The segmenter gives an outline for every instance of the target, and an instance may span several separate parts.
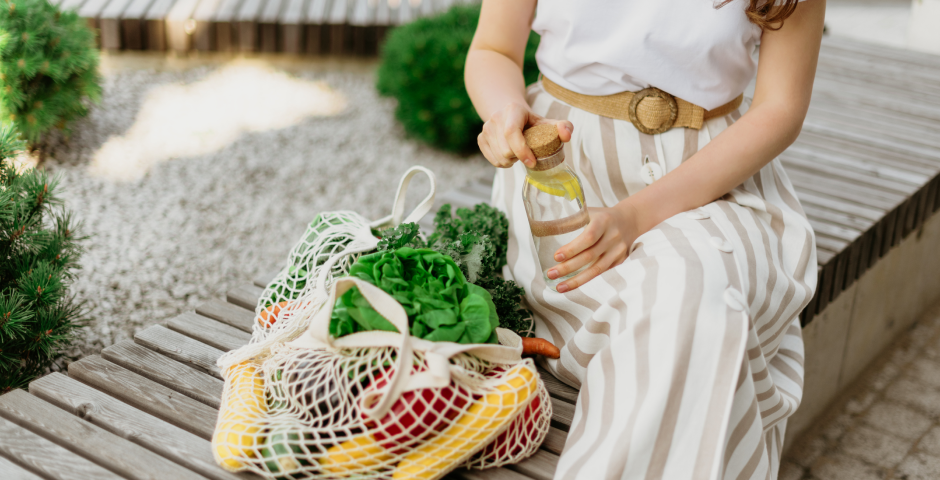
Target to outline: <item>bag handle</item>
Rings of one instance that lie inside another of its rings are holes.
[[[304,348],[325,348],[330,349],[392,347],[398,349],[395,365],[382,388],[370,389],[363,393],[360,406],[364,414],[371,418],[381,418],[387,414],[393,404],[404,392],[422,388],[439,388],[449,385],[454,368],[448,360],[453,356],[462,353],[471,353],[481,359],[496,363],[511,364],[521,361],[522,346],[520,337],[509,329],[497,328],[500,344],[461,344],[449,342],[433,342],[412,337],[408,325],[408,317],[402,306],[390,294],[363,280],[352,277],[341,277],[335,282],[326,301],[312,319],[306,332],[288,344],[293,347]],[[332,338],[329,333],[329,326],[334,306],[339,297],[354,286],[358,288],[370,305],[396,328],[398,332],[370,331],[351,334],[338,339]],[[415,349],[423,351],[427,369],[421,372],[413,372],[413,358]]]
[[[422,218],[430,211],[433,206],[436,190],[436,179],[432,171],[422,166],[412,166],[401,178],[391,215],[382,218],[371,223],[369,227],[376,227],[390,223],[394,226],[404,223],[418,222]],[[403,219],[407,190],[411,180],[417,173],[423,173],[428,177],[430,184],[430,190],[428,194],[412,211],[408,216]]]

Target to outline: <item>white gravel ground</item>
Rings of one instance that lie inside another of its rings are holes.
[[[87,303],[92,318],[72,356],[90,355],[116,342],[132,338],[135,332],[192,308],[208,299],[224,297],[224,292],[280,265],[308,222],[321,210],[353,209],[373,219],[387,214],[398,177],[411,165],[420,164],[435,170],[441,192],[488,172],[490,168],[480,154],[466,158],[438,151],[407,138],[393,117],[394,101],[378,96],[374,89],[374,63],[332,70],[320,64],[291,63],[289,70],[300,79],[322,81],[347,99],[346,108],[334,116],[307,118],[287,128],[244,134],[215,152],[183,158],[173,158],[153,165],[140,180],[120,181],[101,176],[92,168],[96,153],[109,138],[130,132],[147,94],[162,85],[194,83],[223,67],[219,61],[166,69],[164,60],[129,59],[122,62],[135,68],[105,68],[104,101],[86,118],[75,123],[70,139],[54,145],[45,165],[49,171],[62,175],[62,198],[84,223],[83,232],[90,236],[74,292]]]

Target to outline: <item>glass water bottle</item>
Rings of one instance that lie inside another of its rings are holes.
[[[580,180],[574,171],[564,162],[565,158],[563,146],[554,125],[539,125],[524,131],[526,142],[537,158],[535,166],[527,169],[522,195],[529,223],[543,276],[547,284],[554,290],[559,283],[578,274],[591,265],[587,265],[565,276],[554,279],[548,279],[547,272],[559,263],[553,258],[559,248],[569,243],[582,233],[590,221]]]

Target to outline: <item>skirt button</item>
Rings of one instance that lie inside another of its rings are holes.
[[[732,288],[728,288],[724,293],[724,300],[728,306],[730,308],[737,311],[743,311],[746,307],[742,294],[739,291]]]
[[[653,163],[645,163],[641,168],[639,173],[644,182],[648,185],[652,184],[655,181],[663,176],[662,169],[659,164]]]
[[[727,253],[731,253],[733,251],[733,247],[729,242],[718,237],[712,237],[710,240],[711,244],[717,249],[723,252]]]

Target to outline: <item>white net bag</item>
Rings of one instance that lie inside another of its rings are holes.
[[[420,340],[408,334],[408,316],[398,302],[384,291],[358,278],[338,278],[326,303],[299,338],[272,348],[272,355],[260,362],[248,360],[223,371],[226,383],[213,444],[217,459],[228,470],[249,470],[265,476],[289,478],[436,479],[461,466],[483,468],[513,463],[535,452],[547,433],[552,412],[547,393],[531,359],[521,359],[521,338],[510,330],[497,329],[500,344],[461,344]],[[334,339],[327,334],[334,300],[353,287],[358,288],[369,304],[401,332],[366,331]]]
[[[372,228],[420,220],[433,204],[434,180],[430,171],[416,166],[402,177],[392,215],[372,223],[352,211],[320,214],[291,252],[287,265],[260,297],[251,343],[219,358],[225,384],[213,445],[216,460],[230,471],[249,470],[269,478],[437,479],[457,467],[486,468],[517,462],[535,452],[548,432],[551,415],[549,396],[531,360],[521,358],[521,339],[511,331],[497,328],[498,344],[463,344],[425,341],[410,335],[407,313],[393,297],[368,282],[344,276],[361,253],[374,250],[378,241]],[[329,335],[329,323],[336,299],[352,287],[357,287],[373,309],[395,326],[399,332],[367,331],[334,338]],[[421,171],[431,178],[431,193],[402,221],[403,201],[410,179]]]

